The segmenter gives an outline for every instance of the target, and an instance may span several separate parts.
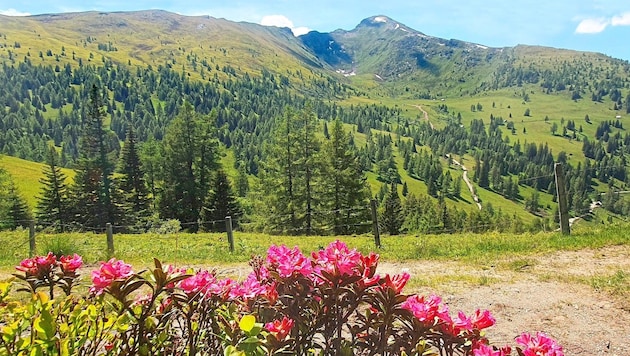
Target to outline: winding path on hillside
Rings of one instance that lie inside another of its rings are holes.
[[[474,188],[468,177],[468,169],[462,164],[453,158],[451,156],[451,160],[453,163],[461,168],[463,172],[462,177],[468,188],[475,202],[479,209],[480,211],[482,208],[482,206],[479,200],[479,198],[476,194],[474,190]],[[448,156],[450,157],[450,153]]]
[[[475,192],[472,184],[468,177],[468,169],[462,164],[453,158],[449,154],[446,156],[450,157],[453,163],[461,168],[463,172],[462,177],[468,188],[474,201],[480,210],[483,208],[481,204],[478,196]],[[425,120],[429,123],[431,129],[435,129],[433,125],[429,119],[428,112],[423,109],[421,105],[412,105],[416,108],[422,112]]]

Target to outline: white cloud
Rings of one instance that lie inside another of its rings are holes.
[[[11,16],[30,16],[31,14],[27,12],[22,12],[12,8],[10,8],[6,10],[0,10],[0,15]]]
[[[612,16],[611,18],[606,18],[602,17],[596,18],[588,18],[581,20],[576,29],[574,33],[581,34],[595,34],[603,32],[608,26],[630,26],[630,12],[626,12],[619,15]]]
[[[611,22],[612,26],[630,26],[630,12],[626,12],[621,15],[612,17],[612,18]]]
[[[262,18],[260,22],[261,25],[266,26],[285,27],[290,28],[295,36],[303,35],[307,33],[311,30],[306,27],[295,27],[292,21],[283,15],[267,15]]]
[[[594,34],[598,33],[603,32],[610,23],[610,21],[604,18],[592,18],[588,19],[585,19],[580,22],[576,28],[575,33],[582,34]]]

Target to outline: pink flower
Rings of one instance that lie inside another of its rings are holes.
[[[328,245],[326,249],[311,253],[315,264],[315,272],[319,274],[323,271],[325,271],[335,276],[353,276],[359,274],[359,268],[363,262],[362,259],[362,255],[355,249],[350,250],[345,243],[337,240]]]
[[[283,341],[287,336],[290,332],[294,324],[294,320],[287,318],[285,315],[282,320],[275,320],[272,322],[265,324],[265,329],[269,331],[278,341]]]
[[[371,277],[375,274],[378,263],[379,257],[379,255],[372,252],[367,256],[361,256],[361,261],[363,265],[364,271],[363,273],[364,277]]]
[[[100,269],[92,271],[92,286],[90,289],[90,293],[97,295],[101,294],[111,285],[113,281],[118,280],[125,279],[133,275],[132,269],[131,265],[125,263],[121,260],[117,260],[114,257],[107,262],[101,262]]]
[[[34,258],[28,258],[30,259],[25,259],[21,261],[19,266],[15,266],[16,270],[24,272],[28,276],[36,276],[38,271],[37,264]]]
[[[211,273],[206,270],[201,270],[195,274],[179,282],[177,285],[189,298],[199,294],[205,294],[210,287],[217,282],[216,277]]]
[[[230,297],[230,293],[232,289],[238,287],[238,283],[231,279],[227,278],[222,280],[218,280],[216,283],[210,285],[207,291],[208,294],[217,296],[223,300],[223,301],[227,301]]]
[[[538,332],[535,337],[527,333],[525,333],[515,339],[516,342],[524,346],[522,350],[522,356],[564,356],[563,349],[554,339],[550,338],[545,334]]]
[[[394,290],[399,295],[402,291],[402,290],[410,278],[410,274],[406,272],[401,273],[403,274],[398,274],[391,277],[388,273],[385,277],[382,286],[385,288],[390,288]]]
[[[248,276],[248,278],[240,284],[231,289],[229,295],[231,299],[241,298],[246,301],[257,297],[263,295],[267,292],[267,287],[261,284],[257,279],[255,272],[251,272]]]
[[[17,270],[25,272],[27,276],[35,276],[40,279],[43,278],[51,273],[53,268],[56,264],[56,257],[51,251],[45,256],[36,256],[32,258],[24,260],[20,262],[20,266],[16,266]]]
[[[511,349],[508,345],[500,349],[495,350],[493,347],[483,344],[478,344],[476,348],[474,349],[473,350],[473,356],[509,356],[511,353]]]
[[[69,256],[62,256],[60,259],[60,264],[61,268],[65,275],[66,274],[71,274],[75,273],[77,269],[81,267],[83,263],[82,257],[75,253],[73,256],[67,255]]]
[[[273,245],[268,249],[266,260],[271,269],[276,269],[281,278],[287,278],[291,276],[296,272],[304,276],[310,277],[312,270],[312,265],[310,260],[305,256],[302,253],[297,246],[292,249],[290,249],[284,245],[279,246]]]
[[[450,323],[451,321],[447,307],[441,304],[441,297],[434,295],[430,296],[428,299],[423,296],[413,295],[408,297],[406,301],[401,304],[401,308],[411,311],[416,318],[423,324],[428,327],[434,326],[440,323]]]
[[[453,336],[459,336],[462,332],[467,333],[472,333],[472,322],[471,318],[467,317],[462,311],[459,311],[457,316],[449,322],[451,323],[444,323],[443,328],[444,332],[451,334]]]
[[[472,318],[471,316],[472,325],[475,329],[482,330],[486,328],[490,327],[494,325],[496,321],[489,311],[485,309],[482,313],[478,308]]]

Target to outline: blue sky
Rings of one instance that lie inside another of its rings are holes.
[[[446,38],[453,38],[495,47],[512,46],[519,44],[541,45],[580,50],[600,52],[618,58],[630,60],[630,0],[533,0],[529,1],[507,0],[323,0],[316,1],[288,0],[207,0],[203,1],[187,0],[176,1],[156,0],[52,0],[14,1],[0,0],[0,14],[11,15],[22,15],[95,10],[102,11],[124,11],[150,9],[161,9],[185,15],[206,15],[236,21],[244,21],[269,25],[279,25],[293,28],[295,33],[313,30],[328,32],[339,28],[349,30],[355,27],[362,19],[375,15],[384,15],[426,34]]]

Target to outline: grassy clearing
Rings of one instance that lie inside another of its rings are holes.
[[[248,261],[252,255],[264,255],[271,244],[284,244],[288,246],[299,246],[302,251],[307,252],[322,248],[332,241],[340,239],[363,253],[377,250],[383,261],[393,262],[397,261],[430,260],[456,261],[484,266],[496,264],[509,258],[513,261],[509,268],[515,270],[521,269],[531,263],[529,256],[553,251],[603,247],[613,245],[624,245],[630,243],[630,237],[626,234],[628,223],[599,228],[587,227],[576,228],[569,238],[558,233],[516,234],[500,233],[476,234],[382,236],[382,249],[376,250],[372,235],[348,236],[276,236],[263,234],[235,232],[235,252],[230,254],[225,234],[206,233],[161,235],[153,234],[132,235],[128,234],[115,234],[115,256],[138,266],[149,266],[154,257],[178,265],[205,265],[239,263]],[[106,239],[104,234],[86,233],[70,233],[66,234],[37,234],[37,252],[42,255],[51,249],[58,249],[65,254],[76,253],[83,255],[86,262],[91,264],[106,259]],[[0,242],[4,247],[0,253],[0,270],[11,270],[13,266],[28,255],[28,231],[3,232],[0,236]]]

